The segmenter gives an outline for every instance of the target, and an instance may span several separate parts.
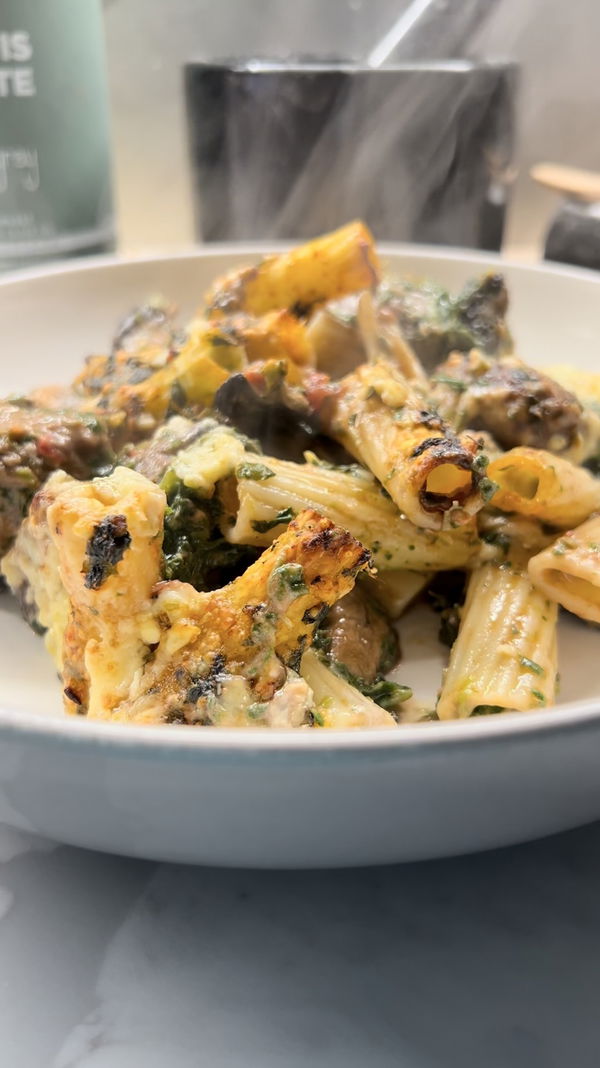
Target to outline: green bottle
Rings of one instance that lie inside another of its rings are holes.
[[[114,246],[110,172],[110,146],[102,16],[99,0],[0,0],[0,269],[13,269],[60,257],[103,252]]]

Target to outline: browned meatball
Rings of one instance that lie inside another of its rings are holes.
[[[321,634],[328,649],[328,654],[331,660],[347,669],[353,676],[364,682],[373,682],[381,673],[390,669],[398,659],[398,643],[396,633],[384,613],[372,603],[361,587],[357,586],[331,608],[321,629]]]
[[[501,447],[506,449],[519,445],[546,449],[555,453],[563,453],[571,447],[579,434],[583,408],[575,396],[545,374],[512,361],[503,361],[491,367],[483,376],[476,380],[465,394],[462,409],[462,416],[465,424],[474,429],[485,429],[491,433]]]

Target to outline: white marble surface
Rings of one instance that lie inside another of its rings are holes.
[[[10,1068],[385,1068],[598,1068],[600,1040],[597,987],[600,952],[600,824],[544,842],[470,858],[393,868],[332,872],[240,872],[160,866],[60,847],[0,827],[0,1065]]]

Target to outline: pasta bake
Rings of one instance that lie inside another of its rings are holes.
[[[92,719],[144,725],[306,729],[407,728],[413,723],[548,709],[559,692],[557,617],[566,610],[590,625],[600,625],[600,377],[565,366],[541,370],[528,365],[508,327],[508,292],[500,274],[488,274],[450,295],[432,280],[385,278],[370,232],[356,221],[331,234],[215,279],[189,323],[179,324],[174,306],[157,300],[133,310],[119,326],[108,352],[89,356],[70,385],[48,384],[0,403],[0,567],[4,582],[57,666],[66,713]],[[411,694],[411,663],[402,658],[402,641],[416,601],[437,613],[447,660],[434,706],[423,708]]]

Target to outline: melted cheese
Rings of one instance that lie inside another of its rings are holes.
[[[94,718],[143,723],[192,723],[218,726],[297,727],[308,722],[314,699],[309,684],[286,666],[308,644],[319,612],[351,589],[356,572],[368,566],[368,555],[353,537],[313,511],[304,511],[248,571],[223,589],[201,594],[187,583],[161,581],[163,524],[166,500],[163,490],[135,471],[118,467],[111,476],[82,483],[62,473],[55,474],[37,497],[6,569],[15,590],[27,582],[35,583],[33,602],[41,623],[48,626],[53,651],[62,670],[66,710]]]
[[[163,519],[166,501],[163,491],[140,474],[118,467],[110,477],[85,482],[65,481],[46,512],[51,539],[58,556],[60,575],[71,604],[69,622],[65,631],[63,671],[66,689],[77,695],[79,702],[67,701],[67,708],[75,712],[85,705],[91,717],[106,718],[117,704],[126,698],[136,675],[141,673],[148,648],[142,636],[156,637],[150,593],[160,576]],[[116,515],[123,517],[131,541],[121,558],[95,589],[86,583],[89,543],[101,522]]]

